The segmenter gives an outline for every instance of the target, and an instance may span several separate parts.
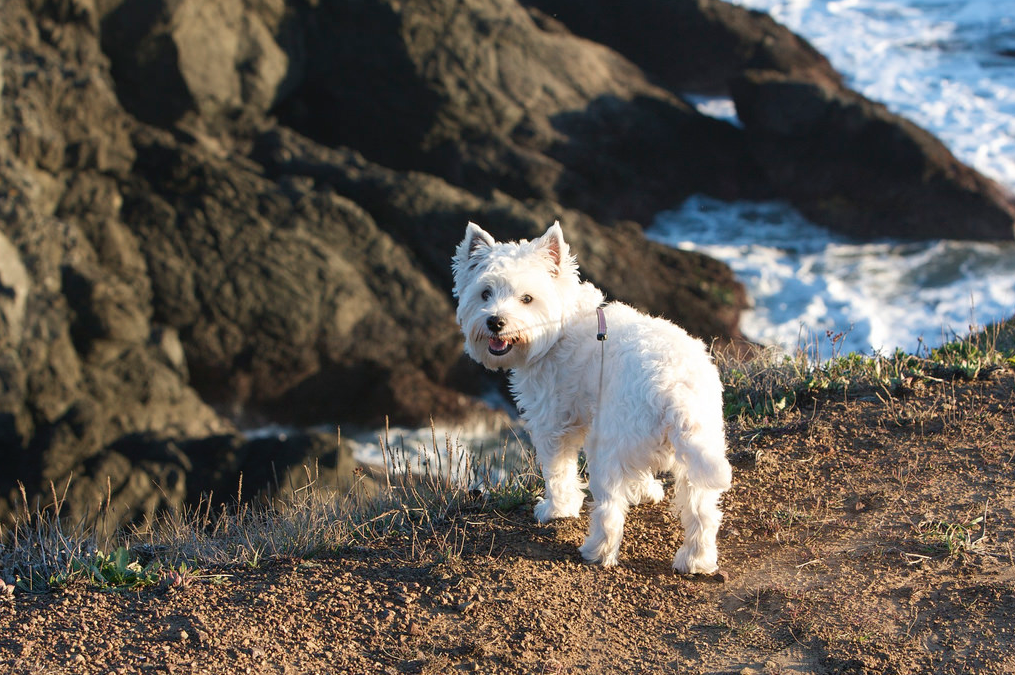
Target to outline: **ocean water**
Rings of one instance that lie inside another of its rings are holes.
[[[896,347],[914,353],[970,332],[970,327],[1015,314],[1015,245],[941,240],[917,243],[885,241],[871,243],[857,242],[812,224],[787,204],[742,202],[730,204],[699,196],[687,200],[678,210],[660,214],[648,234],[652,238],[680,249],[702,251],[728,263],[748,290],[753,307],[741,317],[742,333],[755,340],[791,351],[797,347],[819,347],[819,355],[830,356],[833,351],[830,336],[838,336],[834,352],[892,352]]]
[[[751,338],[790,349],[842,333],[838,350],[866,352],[922,349],[969,332],[970,327],[1015,315],[1015,243],[992,244],[946,241],[919,243],[852,241],[811,224],[786,203],[723,203],[696,195],[671,211],[660,213],[647,233],[654,239],[685,250],[698,250],[727,262],[745,284],[754,307],[743,316],[742,329]],[[735,4],[766,12],[813,43],[845,77],[851,87],[933,132],[963,161],[1015,191],[1015,0],[733,0]],[[731,101],[691,96],[692,102],[704,113],[739,125]]]

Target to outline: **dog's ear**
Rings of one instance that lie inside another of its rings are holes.
[[[556,277],[569,270],[574,264],[573,259],[570,254],[568,244],[564,241],[563,234],[559,221],[555,221],[537,242],[538,249],[544,252],[554,265]]]
[[[486,249],[490,248],[496,243],[493,237],[474,222],[469,221],[467,225],[465,237],[459,247],[459,253],[464,252],[466,258],[470,257],[481,249]]]
[[[490,250],[496,242],[492,236],[470,220],[467,226],[465,236],[458,246],[452,260],[452,269],[454,281],[453,295],[460,298],[460,284],[464,281],[460,278],[463,271],[474,269],[479,255]]]

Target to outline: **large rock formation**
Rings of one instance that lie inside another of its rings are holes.
[[[1015,235],[1015,199],[1000,186],[957,160],[940,141],[924,130],[844,86],[841,76],[805,41],[763,14],[715,0],[635,0],[623,3],[589,3],[578,0],[524,0],[574,31],[617,50],[671,91],[731,95],[744,128],[737,151],[747,149],[747,159],[763,178],[762,183],[771,195],[789,201],[815,222],[857,237],[945,238],[1009,240]]]
[[[387,0],[296,2],[281,0],[5,0],[0,11],[0,458],[11,469],[0,476],[0,514],[10,512],[23,484],[32,497],[66,489],[72,516],[105,507],[116,522],[144,518],[210,491],[230,495],[243,471],[250,495],[278,475],[300,475],[299,463],[332,455],[328,440],[301,434],[251,441],[236,429],[265,422],[373,424],[384,419],[413,423],[478,414],[483,376],[463,359],[450,296],[449,257],[470,218],[505,238],[532,237],[560,216],[586,276],[615,296],[676,320],[701,336],[735,343],[745,293],[724,264],[645,241],[640,224],[696,191],[723,197],[782,196],[840,227],[847,219],[881,235],[886,214],[918,233],[1003,235],[1007,198],[988,181],[942,155],[931,139],[846,90],[821,55],[767,18],[711,1],[640,0],[618,12],[610,2],[520,4],[515,0]],[[680,91],[729,88],[735,93],[745,130],[704,116],[680,98]],[[900,139],[907,162],[828,153],[835,138],[853,140],[868,127],[879,144]],[[948,199],[977,223],[925,219],[926,211]],[[330,471],[334,480],[348,473],[349,452],[339,449]]]
[[[987,240],[1008,240],[1012,239],[1015,201],[1001,186],[958,161],[940,141],[923,129],[831,80],[749,69],[732,81],[732,92],[753,156],[774,188],[812,220],[857,237],[952,238]]]

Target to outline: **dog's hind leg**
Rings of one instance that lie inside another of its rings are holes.
[[[584,489],[586,486],[579,476],[577,469],[578,450],[582,439],[569,436],[565,437],[539,436],[534,435],[533,439],[536,447],[537,459],[540,463],[545,486],[544,497],[534,506],[534,515],[538,522],[545,523],[553,519],[577,517],[580,513],[585,497]]]
[[[675,491],[672,506],[673,513],[680,517],[684,531],[684,540],[673,560],[673,568],[680,573],[689,574],[701,573],[710,574],[718,569],[718,558],[716,540],[722,516],[718,504],[722,491],[694,486],[688,481],[686,469],[679,465],[674,469]]]

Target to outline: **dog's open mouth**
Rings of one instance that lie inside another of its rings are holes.
[[[489,340],[489,344],[488,348],[490,353],[497,356],[505,355],[511,350],[513,345],[511,342],[495,337],[491,337]]]

